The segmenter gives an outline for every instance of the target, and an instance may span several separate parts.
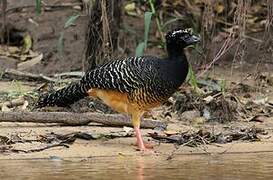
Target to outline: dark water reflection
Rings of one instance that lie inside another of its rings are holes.
[[[145,180],[175,179],[178,180],[182,179],[203,180],[217,180],[222,179],[226,180],[245,179],[249,180],[264,179],[273,179],[273,153],[256,153],[252,154],[247,154],[208,156],[197,156],[193,155],[185,156],[175,156],[173,160],[168,161],[161,157],[118,157],[92,158],[84,160],[77,159],[67,160],[62,160],[58,159],[52,160],[0,160],[0,179],[34,179],[85,179],[106,179],[117,180],[122,179]]]

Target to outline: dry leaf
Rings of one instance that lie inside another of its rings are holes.
[[[138,14],[135,3],[133,2],[134,3],[130,3],[126,5],[125,5],[124,9],[127,14],[131,16],[137,16]]]
[[[134,2],[132,3],[130,3],[126,5],[125,6],[124,8],[126,12],[130,11],[134,11],[136,7]]]
[[[2,106],[1,111],[4,112],[10,112],[11,110],[12,109],[8,107],[8,103],[3,103]]]
[[[24,103],[21,108],[22,110],[26,110],[27,106],[29,105],[28,101],[24,101]]]
[[[254,103],[258,105],[263,105],[267,103],[268,101],[268,97],[264,97],[266,98],[261,98],[254,100],[253,99],[253,103]]]
[[[23,42],[22,53],[26,53],[31,49],[32,45],[32,40],[30,35],[28,34],[24,37]]]
[[[163,132],[168,136],[175,135],[179,133],[176,131],[168,130]]]
[[[223,12],[224,11],[224,7],[221,3],[217,3],[215,7],[214,6],[215,11],[219,14]]]
[[[207,104],[211,102],[214,98],[210,95],[208,96],[203,99]]]
[[[14,46],[1,46],[0,44],[0,55],[3,56],[8,56],[6,57],[10,56],[14,56],[12,55],[16,54],[20,53],[20,49],[18,47]]]
[[[133,128],[125,126],[123,127],[123,131],[124,131],[128,134],[132,132],[133,132]]]
[[[198,118],[194,118],[192,121],[192,125],[195,126],[201,125],[205,123],[206,121],[207,120],[203,117],[196,117]]]
[[[266,119],[266,117],[261,115],[257,115],[255,116],[248,121],[252,122],[255,121],[253,122],[258,122],[263,123]]]
[[[41,53],[39,56],[35,57],[30,60],[20,63],[17,65],[17,69],[21,71],[31,67],[41,62],[42,58],[43,58],[43,54]]]

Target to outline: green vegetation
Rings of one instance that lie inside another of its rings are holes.
[[[60,36],[58,40],[57,46],[57,50],[60,57],[63,57],[64,53],[63,55],[64,51],[64,32],[63,30],[60,34]],[[73,26],[75,25],[75,21],[81,16],[78,14],[74,14],[76,15],[73,15],[69,17],[68,18],[64,25],[64,29],[71,27],[69,26]]]
[[[137,45],[139,46],[137,46],[135,55],[137,56],[141,56],[143,55],[144,51],[147,47],[148,40],[149,36],[149,33],[151,21],[152,15],[154,13],[150,12],[145,12],[144,17],[144,40]]]
[[[65,23],[64,27],[65,29],[71,26],[75,25],[75,21],[80,17],[80,14],[77,14],[70,16]]]
[[[155,17],[155,19],[158,31],[160,35],[161,40],[161,44],[162,46],[165,41],[165,38],[164,37],[162,28],[161,21],[158,15],[158,14],[155,9],[155,1],[157,0],[149,0],[149,4],[152,12]]]
[[[35,10],[37,15],[40,15],[41,13],[41,0],[36,0],[36,5]]]
[[[198,89],[198,82],[195,74],[193,70],[191,64],[189,67],[188,77],[189,81],[189,84],[193,87],[194,91],[197,91]]]

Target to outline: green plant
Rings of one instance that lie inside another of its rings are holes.
[[[188,80],[191,86],[193,87],[194,91],[197,91],[199,89],[198,86],[198,82],[196,76],[196,75],[193,70],[191,65],[189,65],[188,78]]]
[[[138,44],[137,48],[136,49],[135,55],[138,56],[142,56],[144,52],[144,51],[147,47],[149,33],[151,20],[152,16],[153,13],[151,12],[145,12],[144,17],[144,40]]]
[[[64,27],[65,29],[71,26],[75,25],[75,21],[81,16],[79,14],[75,14],[75,15],[70,16],[65,23]]]
[[[40,15],[41,13],[41,0],[36,0],[36,4],[35,9],[37,15]]]
[[[20,81],[14,80],[11,82],[12,90],[13,91],[8,92],[7,98],[9,99],[13,99],[23,95],[25,92],[23,91],[22,84]]]
[[[60,34],[60,36],[58,40],[57,46],[57,50],[60,57],[63,57],[64,47],[64,32],[63,30]],[[75,25],[75,21],[81,16],[79,14],[75,14],[75,15],[70,16],[67,20],[64,25],[64,29],[65,29],[71,26]]]
[[[158,30],[158,31],[160,34],[161,41],[161,45],[163,45],[165,40],[164,37],[163,31],[162,28],[163,30],[161,23],[161,21],[157,13],[156,12],[155,7],[154,3],[155,5],[155,0],[149,0],[149,4],[152,12],[155,17]]]
[[[16,89],[14,90],[20,94],[23,94],[22,85],[22,83],[20,81],[14,80],[12,82],[12,86]]]
[[[59,40],[58,38],[57,49],[58,53],[60,57],[63,57],[64,47],[64,32],[61,32],[60,35]]]
[[[220,82],[221,93],[224,95],[226,91],[227,83],[226,85],[226,80],[225,79],[221,79]]]

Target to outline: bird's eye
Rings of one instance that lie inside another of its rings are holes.
[[[185,34],[183,37],[184,40],[186,40],[190,38],[189,34]]]

